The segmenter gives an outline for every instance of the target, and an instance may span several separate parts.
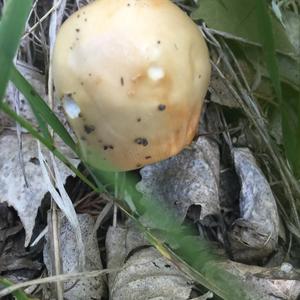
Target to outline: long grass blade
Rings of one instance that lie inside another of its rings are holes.
[[[213,255],[212,250],[202,242],[196,239],[190,238],[188,242],[186,239],[186,231],[182,233],[182,227],[171,212],[161,207],[157,209],[159,205],[154,199],[149,199],[138,204],[139,198],[132,188],[135,184],[133,178],[128,178],[126,185],[126,191],[130,191],[130,195],[139,211],[141,211],[146,208],[147,214],[153,221],[155,225],[154,228],[166,228],[161,232],[164,241],[171,245],[175,241],[180,247],[180,256],[184,262],[189,274],[197,281],[210,289],[224,299],[248,299],[249,291],[245,285],[240,282],[237,278],[229,273],[218,268],[210,262],[217,261],[217,256]],[[102,190],[102,184],[98,188],[92,183],[73,166],[58,149],[33,128],[30,123],[15,113],[7,104],[2,102],[0,108],[13,119],[26,129],[36,138],[44,144],[49,150],[78,176],[82,180],[91,187],[94,191],[98,192]],[[170,253],[168,248],[146,228],[142,225],[123,201],[116,199],[118,205],[126,215],[130,217],[141,229],[148,238],[151,243],[164,255],[175,262],[177,258]],[[112,172],[99,172],[100,178],[94,171],[94,176],[98,177],[101,183],[111,185],[114,181],[114,177]]]
[[[140,222],[140,219],[133,214],[124,201],[114,198],[113,200],[118,206],[135,224],[146,237],[151,244],[165,257],[177,265],[185,273],[196,281],[210,290],[223,299],[229,300],[236,299],[242,300],[247,299],[256,299],[249,287],[235,276],[228,272],[217,264],[223,259],[214,251],[209,243],[193,235],[190,227],[186,226],[184,231],[182,226],[176,217],[175,212],[171,211],[169,207],[164,207],[154,199],[140,199],[134,187],[136,180],[132,174],[126,174],[125,190],[133,201],[138,212],[143,212],[143,216],[147,220],[151,220],[151,228],[159,228],[159,238],[146,226]],[[108,185],[114,183],[114,173],[110,172],[101,172],[93,170],[94,174],[99,179],[95,182],[101,181],[104,184]],[[167,246],[176,244],[176,253]],[[120,185],[118,181],[114,184]]]
[[[38,122],[39,126],[39,128],[44,136],[46,138],[50,141],[52,141],[53,140],[51,135],[48,129],[47,123],[45,122],[38,112],[35,107],[31,106],[31,108]]]
[[[34,113],[38,118],[42,118],[54,131],[65,143],[67,145],[78,155],[78,150],[76,144],[68,132],[60,121],[43,99],[42,99],[30,84],[17,69],[14,65],[11,71],[11,77],[10,75],[11,80],[18,89],[25,96],[29,103]]]
[[[9,79],[9,75],[13,59],[17,50],[22,33],[31,8],[32,0],[7,0],[5,3],[1,20],[0,21],[0,66],[1,70],[0,75],[0,102],[2,101],[6,88]]]
[[[71,170],[84,182],[91,188],[97,192],[101,192],[101,190],[99,189],[75,167],[73,165],[65,156],[65,155],[60,152],[51,142],[43,136],[35,129],[34,129],[30,123],[23,118],[21,117],[9,107],[10,106],[3,102],[0,102],[0,110],[1,110],[18,123],[24,128],[34,137],[37,139],[60,160]]]
[[[158,204],[153,200],[145,201],[140,204],[139,210],[146,207],[147,213],[157,224],[157,229],[161,227],[161,222],[168,225],[163,235],[164,239],[171,245],[173,241],[177,241],[180,245],[182,250],[180,256],[187,262],[187,266],[190,266],[190,270],[194,270],[193,277],[199,282],[213,291],[224,299],[247,299],[248,292],[245,287],[241,288],[243,286],[239,280],[230,274],[224,271],[218,270],[210,263],[213,257],[211,249],[207,248],[198,241],[190,240],[186,244],[185,236],[180,225],[176,222],[176,218],[168,211],[161,208],[157,210]],[[2,102],[0,108],[9,116],[16,121],[43,144],[59,159],[68,167],[84,182],[90,186],[93,190],[97,192],[101,191],[102,186],[97,187],[86,178],[82,173],[77,170],[59,150],[32,127],[30,123],[15,113],[7,104]],[[171,259],[168,248],[150,233],[141,223],[140,227],[150,241],[162,254]],[[136,222],[138,221],[123,201],[117,199],[119,207],[131,218]],[[103,183],[112,184],[114,179],[111,173],[107,172],[101,172],[101,176],[100,181]],[[134,190],[129,188],[135,184],[128,177],[127,190]],[[133,193],[131,196],[135,199],[135,204],[139,203],[137,195]]]
[[[298,153],[300,142],[299,144],[300,124],[299,118],[300,108],[300,97],[299,92],[293,91],[287,87],[281,86],[280,77],[274,42],[274,34],[272,26],[270,14],[267,1],[261,0],[256,0],[258,19],[259,20],[258,29],[261,35],[261,40],[265,59],[270,78],[280,105],[280,109],[282,118],[282,128],[285,152],[287,157],[289,160],[296,176],[300,177],[300,161]],[[294,207],[295,214],[294,219],[299,226],[299,218],[296,212],[296,206]],[[299,83],[299,78],[295,81]]]
[[[271,19],[267,1],[263,0],[256,0],[256,10],[258,23],[257,26],[257,30],[260,34],[261,44],[262,44],[264,56],[268,71],[277,97],[280,102],[282,101],[282,94],[280,82],[279,70],[276,55],[274,37]]]

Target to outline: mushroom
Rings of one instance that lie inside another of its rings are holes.
[[[207,46],[198,28],[187,15],[169,0],[102,0],[93,2],[74,13],[63,25],[58,34],[53,57],[53,76],[57,94],[62,101],[67,117],[79,140],[84,159],[98,169],[123,171],[136,169],[148,164],[163,160],[179,153],[183,148],[191,143],[197,129],[203,100],[207,91],[211,71]]]

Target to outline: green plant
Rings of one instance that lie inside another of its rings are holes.
[[[50,133],[49,127],[55,132],[74,153],[81,157],[77,144],[68,133],[55,115],[27,81],[20,74],[12,62],[17,49],[20,37],[31,6],[31,0],[8,0],[0,24],[0,63],[1,67],[0,80],[0,109],[25,128],[38,140],[42,143],[59,159],[67,166],[82,180],[97,192],[105,190],[104,186],[116,184],[114,174],[96,171],[92,166],[86,165],[94,181],[90,180],[72,165],[56,146]],[[186,274],[224,299],[255,299],[255,297],[246,285],[230,274],[219,267],[218,262],[221,258],[214,254],[209,245],[203,241],[197,240],[191,237],[187,243],[182,227],[176,220],[172,212],[157,206],[155,199],[151,199],[139,204],[133,187],[135,182],[129,175],[126,180],[126,189],[130,192],[136,206],[136,211],[132,211],[123,199],[115,199],[116,203],[125,214],[133,220],[149,240],[162,254],[176,263]],[[286,140],[286,151],[291,161],[295,161],[296,171],[299,165],[299,159],[295,157],[294,149],[298,149],[300,139],[292,142],[289,135],[300,136],[299,122],[300,106],[296,95],[291,106],[285,102],[286,89],[282,93],[276,58],[275,49],[272,37],[272,27],[269,17],[268,7],[260,0],[256,0],[258,11],[258,16],[261,20],[261,25],[264,29],[259,37],[260,41],[263,46],[270,77],[279,100],[282,107]],[[2,101],[6,86],[9,80],[25,95],[32,108],[40,127],[36,128],[30,123],[18,115],[8,105]],[[151,228],[146,228],[138,219],[139,213],[142,209],[146,211],[147,215],[152,219],[157,227],[163,229],[159,238]],[[292,120],[288,119],[292,110],[297,117]],[[175,240],[177,245],[176,250],[172,249]],[[197,19],[197,11],[192,15]],[[200,1],[200,7],[206,1]],[[3,284],[12,284],[2,280]]]

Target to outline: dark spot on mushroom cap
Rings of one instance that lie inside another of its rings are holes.
[[[161,41],[159,40],[158,39],[157,44],[161,44]]]
[[[153,157],[149,156],[146,156],[145,159],[151,159]]]
[[[120,81],[122,86],[124,86],[124,78],[122,77],[121,76]]]
[[[89,134],[93,132],[94,130],[95,132],[95,126],[91,125],[84,125],[84,129],[87,134]]]
[[[143,119],[139,118],[138,117],[137,122],[141,122],[141,120]]]
[[[105,150],[111,149],[112,151],[114,148],[114,146],[112,145],[104,145],[103,148]]]
[[[76,28],[76,32],[80,32],[80,29],[78,28]]]
[[[166,105],[162,104],[161,103],[158,107],[159,112],[160,111],[164,111],[166,109]]]
[[[87,74],[91,77],[92,75],[92,73]]]
[[[145,138],[139,137],[141,138],[136,138],[134,141],[136,144],[146,146],[148,145],[148,140]]]
[[[80,16],[80,14],[77,14],[77,18],[81,17]]]
[[[87,22],[87,18],[85,18],[84,21]]]

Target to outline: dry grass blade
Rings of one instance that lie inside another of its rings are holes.
[[[0,291],[0,298],[10,295],[13,292],[19,289],[25,288],[30,286],[44,284],[60,282],[77,279],[94,277],[103,276],[107,274],[115,272],[120,271],[120,269],[108,269],[104,270],[96,271],[84,272],[74,273],[64,274],[38,279],[33,280],[16,284],[12,286],[5,288]]]
[[[248,85],[245,86],[244,81],[245,75],[244,75],[235,58],[233,53],[224,40],[218,41],[211,30],[204,27],[203,30],[205,34],[214,46],[215,50],[220,58],[225,67],[225,71],[233,78],[233,83],[229,81],[225,75],[221,70],[216,63],[212,62],[213,67],[224,81],[231,91],[234,98],[239,104],[245,114],[254,126],[259,134],[268,150],[269,154],[273,161],[274,165],[279,173],[284,186],[284,190],[286,194],[286,199],[289,200],[292,218],[299,235],[300,231],[300,221],[296,203],[299,202],[300,196],[299,184],[298,184],[291,171],[279,150],[277,145],[273,141],[270,136],[269,131],[266,125],[266,121],[263,116],[261,111],[250,91]],[[232,60],[234,64],[231,63]]]
[[[71,200],[65,190],[55,161],[52,156],[52,163],[54,174],[50,171],[50,167],[48,166],[44,157],[41,150],[40,143],[39,146],[39,159],[40,161],[44,179],[46,182],[53,199],[58,206],[64,213],[75,231],[78,244],[78,247],[82,250],[80,251],[81,255],[79,261],[80,271],[84,268],[85,263],[84,258],[84,245],[83,245],[81,233],[75,209]],[[58,189],[59,193],[57,192],[56,188]]]
[[[57,274],[61,274],[62,272],[62,265],[60,259],[60,244],[58,232],[59,232],[60,225],[60,221],[56,207],[55,207],[51,209],[48,219],[49,226],[50,230],[49,229],[49,234],[51,237],[51,247],[52,253],[53,268],[52,273]],[[54,287],[56,294],[58,300],[62,300],[63,298],[64,291],[63,284],[61,281],[56,281]]]

